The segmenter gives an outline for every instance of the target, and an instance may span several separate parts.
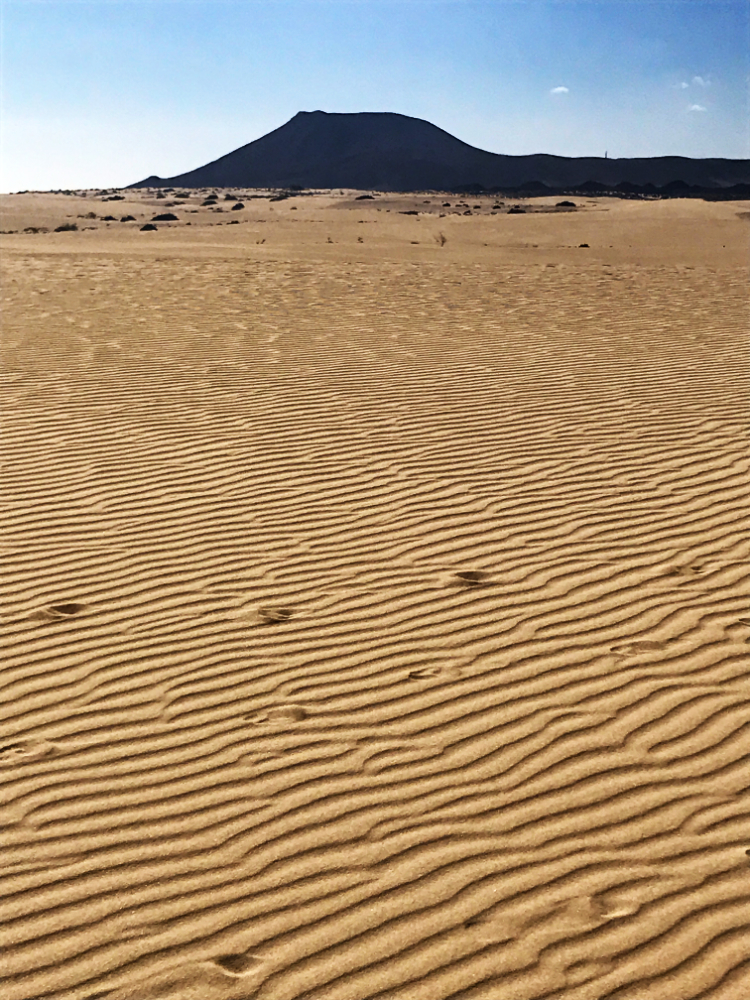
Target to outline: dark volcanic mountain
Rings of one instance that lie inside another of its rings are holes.
[[[570,158],[544,154],[509,156],[479,150],[426,121],[390,112],[341,114],[316,111],[300,112],[280,128],[204,166],[170,178],[152,176],[130,187],[160,187],[343,188],[385,191],[487,189],[499,190],[542,185],[555,190],[602,186],[627,190],[629,186],[672,186],[676,194],[688,186],[719,189],[750,183],[750,160],[696,159],[672,156],[634,159]]]

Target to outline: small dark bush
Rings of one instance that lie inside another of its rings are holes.
[[[235,211],[240,210],[245,208],[244,203],[240,202],[238,202],[232,206],[232,210]]]
[[[587,243],[583,243],[579,245],[579,248],[589,248],[589,244]]]
[[[148,223],[141,227],[140,231],[157,231],[157,227],[152,224]]]
[[[179,192],[174,196],[181,199],[187,199],[191,196],[189,192]]]
[[[65,223],[55,228],[54,232],[60,232],[77,231],[78,227],[76,223]]]
[[[286,193],[282,193],[274,196],[269,199],[270,202],[277,202],[285,200],[291,197]]]
[[[442,207],[450,207],[452,203],[448,202],[444,202],[446,203],[442,203]]]
[[[358,196],[354,199],[356,200],[373,200],[373,196],[368,194],[364,194],[362,195]]]
[[[134,216],[130,215],[126,215],[126,216],[121,217],[120,222],[123,222],[136,221]]]
[[[112,195],[101,199],[106,202],[114,201],[118,201],[125,200],[125,196],[116,195]]]
[[[158,199],[163,199],[166,197],[165,193],[161,192],[157,192],[156,197]]]
[[[578,207],[572,201],[564,200],[565,201],[558,202],[555,207],[572,208]]]
[[[508,210],[508,214],[525,214],[525,209],[520,206],[513,206]]]
[[[117,221],[115,217],[111,215],[107,215],[107,216],[102,217],[102,221]]]
[[[216,197],[209,197],[202,202],[202,206],[211,206],[215,205],[217,200]]]
[[[409,210],[407,211],[400,211],[399,215],[400,214],[415,216],[416,216],[420,213],[419,212],[415,210]]]
[[[471,216],[473,214],[471,210],[469,209],[468,209],[463,212],[464,217],[465,216],[467,215]]]
[[[224,197],[224,201],[236,201],[238,197],[234,194],[229,193],[225,193]]]
[[[177,216],[171,213],[165,213],[154,216],[151,222],[155,222],[159,221],[163,222],[174,221],[179,221]]]

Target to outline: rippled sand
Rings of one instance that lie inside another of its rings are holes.
[[[73,218],[80,231],[3,235],[3,585],[0,751],[3,1000],[742,1000],[750,994],[750,834],[748,392],[748,202],[578,200],[575,212],[538,199],[516,216],[487,198],[423,195],[358,201],[348,192],[212,211],[197,198],[170,209],[146,192],[116,203],[57,195],[2,196],[3,229],[53,228]],[[180,221],[139,232],[155,213],[172,210]]]

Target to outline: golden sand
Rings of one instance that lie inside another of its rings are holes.
[[[747,419],[748,202],[578,200],[575,212],[539,198],[515,216],[486,197],[388,196],[357,202],[357,191],[203,208],[199,196],[171,208],[148,192],[129,192],[125,201],[33,194],[2,197],[3,230],[79,225],[79,231],[3,235],[3,640],[1,747],[2,1000],[743,1000],[750,995],[750,635]],[[139,227],[164,210],[180,218],[149,233]]]

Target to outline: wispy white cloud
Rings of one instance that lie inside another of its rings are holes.
[[[706,107],[699,104],[692,104],[686,109],[690,112],[704,112],[708,109]]]
[[[695,85],[702,87],[706,87],[710,86],[710,79],[708,78],[697,75],[693,77],[691,82]]]
[[[679,89],[686,89],[689,87],[689,83],[685,81],[682,81],[678,86]]]
[[[569,93],[569,88],[562,86],[558,86],[551,89],[550,92],[552,94],[558,94]]]

